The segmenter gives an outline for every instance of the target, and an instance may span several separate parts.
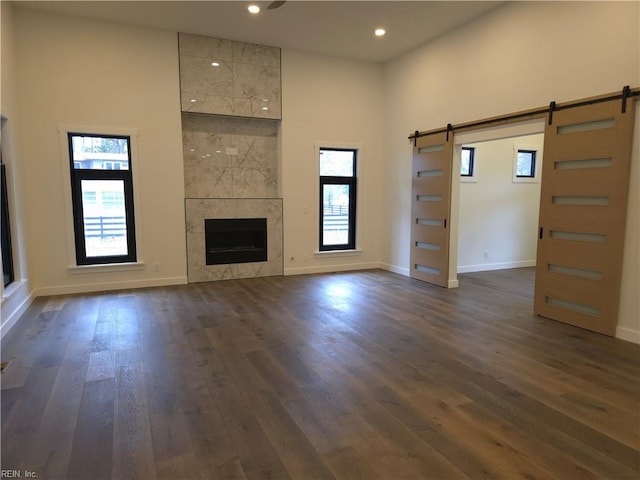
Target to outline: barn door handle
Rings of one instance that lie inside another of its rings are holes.
[[[447,220],[445,217],[443,224],[444,222],[444,228],[447,228]]]
[[[543,227],[540,227],[539,230],[539,239],[543,239]]]

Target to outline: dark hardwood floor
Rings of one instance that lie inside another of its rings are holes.
[[[640,475],[640,347],[532,315],[533,268],[460,275],[460,289],[447,290],[383,271],[249,279],[110,293],[37,299],[2,343],[2,360],[11,362],[2,376],[2,469],[45,478],[84,479],[234,479],[238,478],[473,479],[638,479]]]

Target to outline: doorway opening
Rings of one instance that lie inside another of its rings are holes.
[[[544,138],[544,118],[497,127],[473,130],[456,134],[454,138],[454,162],[452,188],[450,254],[450,273],[450,284],[458,285],[457,274],[513,268],[534,266],[536,257],[538,218],[539,213],[542,157]],[[523,178],[518,176],[518,168],[523,166],[518,160],[518,151],[536,151],[536,164],[533,171],[533,177]],[[463,155],[468,158],[468,149],[473,149],[473,165],[470,173],[467,161],[462,160]]]
[[[540,169],[543,159],[542,155],[544,134],[538,134],[505,138],[462,145],[463,160],[460,178],[459,199],[458,250],[457,273],[465,273],[535,266],[540,195]],[[468,163],[464,161],[464,151],[471,153]]]

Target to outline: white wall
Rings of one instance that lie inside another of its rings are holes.
[[[14,12],[18,102],[20,106],[20,130],[24,172],[30,275],[36,294],[50,294],[186,282],[183,174],[176,33],[48,14],[16,8]],[[138,130],[138,158],[133,168],[138,177],[136,213],[141,227],[137,232],[139,255],[145,263],[144,268],[131,271],[74,274],[67,268],[75,262],[68,254],[69,237],[65,223],[70,207],[65,200],[63,187],[69,180],[64,172],[58,129],[59,124]]]
[[[635,107],[635,120],[629,188],[628,207],[622,268],[619,318],[616,336],[640,344],[640,283],[640,102],[637,100]]]
[[[0,322],[1,321],[0,333],[3,337],[32,301],[31,287],[27,277],[27,257],[24,206],[25,200],[24,169],[18,139],[19,126],[16,100],[15,57],[15,48],[12,5],[1,1],[1,38],[0,111],[6,119],[2,134],[2,159],[6,166],[9,203],[10,228],[11,232],[14,270],[14,281],[6,290],[0,285],[2,293]]]
[[[283,120],[281,127],[282,175],[282,192],[284,200],[284,244],[285,274],[320,272],[379,267],[379,241],[382,228],[381,211],[384,194],[382,188],[382,66],[373,63],[352,61],[285,49],[282,53]],[[360,146],[358,176],[358,206],[357,247],[362,250],[359,255],[314,254],[318,249],[318,174],[314,145],[317,141],[326,146]]]
[[[535,265],[540,194],[540,168],[542,160],[543,134],[539,134],[464,145],[475,148],[474,177],[472,182],[461,181],[459,189],[460,193],[458,223],[458,273],[482,271]],[[537,159],[538,177],[536,182],[526,183],[513,183],[513,168],[514,148],[532,147],[538,151]]]
[[[394,271],[408,273],[410,232],[411,144],[406,137],[415,130],[425,130],[546,105],[553,100],[560,102],[621,90],[624,85],[638,86],[640,82],[640,38],[638,22],[640,5],[636,2],[514,2],[509,3],[453,32],[386,64],[384,71],[384,132],[385,181],[388,186],[385,208],[386,227],[382,245],[383,261]],[[623,291],[636,291],[635,299],[625,294],[622,298],[619,326],[640,333],[640,328],[637,312],[637,293],[640,289],[636,276],[623,273]],[[636,231],[640,208],[637,196],[630,200],[627,228]],[[636,244],[625,248],[625,266],[637,258],[637,235]],[[633,167],[637,173],[638,156],[636,147]]]

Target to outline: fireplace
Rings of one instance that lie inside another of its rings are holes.
[[[267,262],[267,218],[240,218],[238,219],[205,219],[205,231],[206,265],[258,262]]]

